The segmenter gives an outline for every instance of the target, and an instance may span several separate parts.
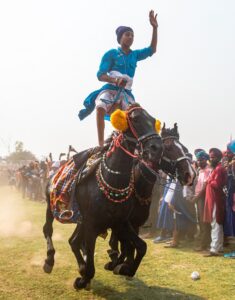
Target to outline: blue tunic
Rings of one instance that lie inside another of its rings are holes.
[[[98,73],[97,74],[98,79],[102,74],[106,74],[112,71],[117,71],[123,74],[125,74],[133,78],[135,73],[135,70],[137,66],[137,61],[143,60],[150,56],[152,56],[153,52],[151,46],[143,49],[137,50],[132,50],[127,54],[124,53],[121,48],[116,49],[112,49],[105,53],[101,61]],[[83,104],[85,108],[79,111],[78,115],[81,121],[90,114],[94,110],[95,106],[95,101],[100,92],[108,89],[115,90],[119,91],[119,88],[111,84],[106,84],[100,89],[95,91],[88,95],[88,97],[84,100]],[[125,89],[125,91],[134,101],[134,97],[130,90]]]
[[[228,191],[226,199],[226,204],[224,228],[224,234],[227,236],[235,236],[235,211],[233,210],[235,189],[235,179],[232,173],[228,173],[227,186],[227,191]]]
[[[153,52],[151,47],[148,47],[143,49],[130,51],[128,54],[124,53],[121,48],[116,49],[112,49],[105,53],[101,61],[100,65],[99,70],[97,74],[98,79],[101,75],[109,73],[111,71],[117,71],[123,74],[125,74],[133,78],[134,76],[138,61],[143,60],[150,56],[152,56]]]

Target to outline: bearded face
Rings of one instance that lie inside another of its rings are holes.
[[[212,168],[215,168],[218,164],[220,161],[220,159],[216,156],[214,152],[212,152],[209,154],[210,160],[209,158],[210,161],[210,165],[211,163]]]

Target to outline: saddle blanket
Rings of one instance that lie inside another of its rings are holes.
[[[76,197],[76,193],[75,192],[78,185],[82,180],[90,175],[94,170],[101,159],[101,152],[94,153],[94,149],[88,151],[80,153],[76,155],[61,166],[54,176],[52,177],[50,187],[50,204],[53,215],[59,222],[64,223],[81,223],[81,215]]]
[[[77,175],[79,170],[75,165],[73,158],[60,167],[56,174],[52,177],[51,181],[50,190],[50,204],[53,215],[59,222],[64,223],[77,223],[80,217],[80,213],[76,201],[70,201],[73,190],[75,188]]]

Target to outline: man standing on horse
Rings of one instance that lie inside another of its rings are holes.
[[[99,80],[108,83],[99,90],[92,93],[85,99],[84,104],[85,108],[79,112],[79,118],[82,120],[93,111],[93,110],[96,105],[97,117],[97,121],[98,141],[100,146],[103,146],[104,142],[104,129],[105,125],[104,120],[105,115],[109,115],[118,107],[125,110],[129,104],[133,103],[135,100],[131,90],[136,67],[138,61],[143,60],[155,53],[157,48],[157,30],[158,26],[157,19],[157,13],[155,16],[153,9],[149,13],[149,20],[153,29],[151,42],[149,47],[137,50],[131,50],[131,46],[133,43],[134,37],[134,33],[132,28],[124,26],[119,26],[116,30],[117,40],[120,45],[119,49],[112,49],[105,53],[101,61],[97,76]]]

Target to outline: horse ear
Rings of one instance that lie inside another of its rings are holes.
[[[155,125],[155,129],[158,134],[160,133],[161,129],[161,121],[157,119],[156,118]]]
[[[174,123],[174,128],[175,132],[178,132],[178,127],[177,123]]]
[[[175,134],[179,140],[179,138],[180,138],[178,130],[178,126],[176,122],[174,125],[174,130]]]
[[[163,132],[166,128],[165,127],[165,121],[163,124],[162,130]]]
[[[113,127],[119,131],[125,132],[128,128],[128,124],[127,119],[126,112],[119,109],[118,109],[112,113],[110,117],[111,125],[112,123]]]

